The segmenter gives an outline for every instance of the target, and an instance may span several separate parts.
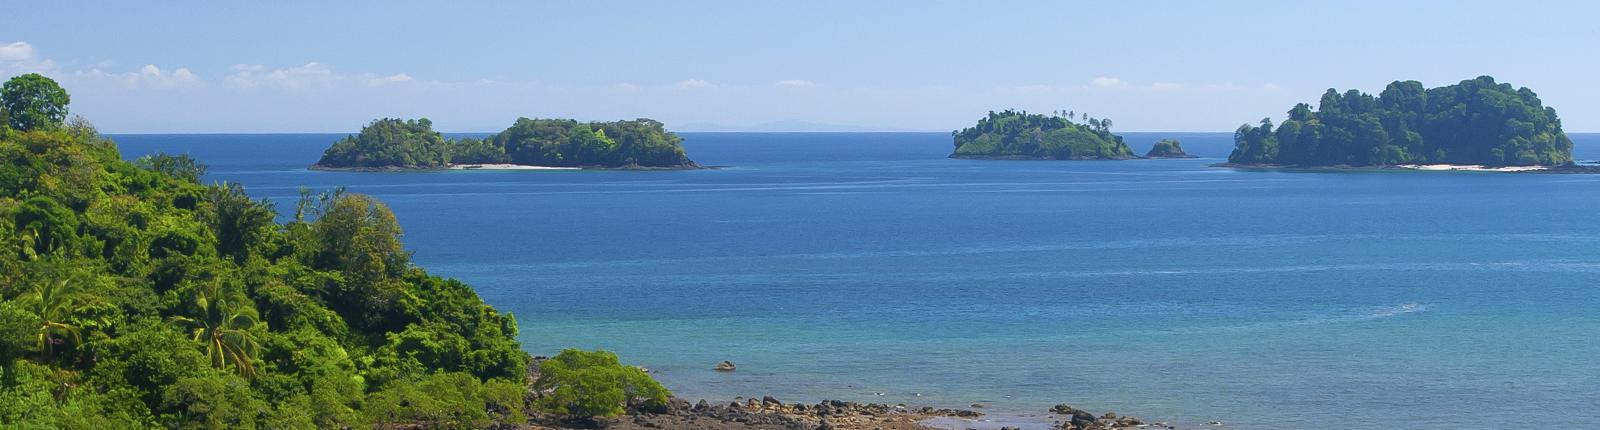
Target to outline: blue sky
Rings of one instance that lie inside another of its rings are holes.
[[[0,74],[39,71],[60,80],[74,96],[73,110],[110,132],[348,132],[376,117],[429,117],[445,131],[493,131],[521,116],[596,119],[656,118],[679,130],[949,130],[966,126],[990,109],[1075,110],[1113,119],[1116,129],[1127,131],[1225,131],[1269,115],[1279,119],[1294,102],[1313,101],[1329,86],[1375,92],[1394,79],[1416,79],[1432,87],[1486,74],[1534,90],[1561,114],[1568,131],[1600,131],[1600,57],[1592,53],[1600,37],[1600,7],[1586,2],[1290,2],[1286,1],[916,2],[905,1],[727,2],[366,2],[10,2],[0,18]]]

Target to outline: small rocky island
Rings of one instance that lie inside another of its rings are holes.
[[[1144,158],[1198,158],[1187,153],[1182,149],[1180,141],[1173,139],[1161,139],[1145,154]]]
[[[1262,119],[1259,125],[1244,124],[1235,133],[1236,147],[1223,167],[1411,168],[1425,170],[1466,170],[1586,172],[1594,168],[1574,165],[1572,155],[1573,141],[1564,133],[1555,109],[1545,106],[1532,90],[1496,82],[1492,77],[1484,76],[1451,85],[1428,89],[1416,81],[1395,81],[1376,97],[1353,89],[1342,93],[1332,88],[1323,94],[1316,109],[1303,102],[1288,110],[1288,118],[1275,128],[1270,118]]]
[[[1073,122],[1081,116],[1075,112],[1058,112],[1052,115],[1032,114],[1011,110],[998,113],[991,111],[974,126],[953,133],[955,149],[949,158],[978,159],[1084,160],[1110,160],[1138,158],[1121,137],[1110,132],[1111,121],[1081,115],[1084,123]]]
[[[384,118],[368,123],[357,135],[349,135],[334,143],[311,168],[315,170],[383,171],[388,170],[487,169],[698,169],[703,167],[688,158],[681,144],[682,138],[665,130],[663,123],[649,119],[584,123],[569,119],[536,119],[520,118],[508,129],[484,138],[449,139],[433,129],[431,121],[425,118],[410,120]]]

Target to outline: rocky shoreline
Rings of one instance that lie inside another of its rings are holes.
[[[740,430],[934,430],[971,428],[983,414],[972,410],[925,407],[911,408],[906,406],[829,400],[813,404],[786,404],[769,396],[763,398],[725,404],[712,404],[704,400],[692,404],[686,400],[674,398],[666,408],[654,411],[633,409],[623,416],[576,423],[552,416],[532,416],[529,425],[517,428],[529,430],[562,430],[586,428],[598,428],[623,430],[666,429]],[[1061,403],[1049,410],[1055,420],[1047,428],[1055,430],[1107,430],[1141,428],[1162,429],[1174,428],[1164,423],[1147,423],[1141,419],[1109,412],[1098,415]],[[1012,430],[1018,427],[1000,427],[1001,430]]]

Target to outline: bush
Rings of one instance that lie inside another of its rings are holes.
[[[167,427],[181,429],[256,429],[271,411],[269,405],[252,391],[248,382],[237,376],[220,372],[207,372],[198,376],[180,379],[163,393],[161,407],[168,412],[161,417]]]
[[[434,373],[419,380],[403,380],[392,383],[367,397],[364,411],[369,421],[378,426],[398,424],[413,424],[432,429],[480,429],[499,424],[517,424],[527,420],[521,410],[524,391],[520,385],[502,380],[481,381],[469,374],[458,372]]]
[[[543,395],[536,401],[536,406],[549,413],[585,418],[615,416],[624,413],[629,405],[651,409],[660,409],[666,406],[671,393],[639,368],[621,365],[617,356],[609,351],[585,351],[577,349],[567,349],[540,365],[541,376],[533,387]]]

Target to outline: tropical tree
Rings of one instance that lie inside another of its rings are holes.
[[[232,365],[241,376],[249,378],[255,375],[254,361],[259,355],[260,348],[250,331],[258,322],[254,314],[243,308],[235,307],[222,293],[219,283],[214,282],[198,290],[196,296],[197,315],[193,317],[175,317],[174,321],[192,330],[193,340],[201,343],[213,367],[222,369]]]
[[[81,328],[67,322],[71,317],[78,300],[78,293],[66,279],[60,281],[39,283],[28,298],[27,309],[37,318],[35,334],[36,348],[40,353],[41,361],[48,361],[53,357],[54,347],[57,343],[69,342],[75,344],[81,341]]]
[[[12,78],[0,87],[0,104],[7,113],[8,124],[14,129],[21,130],[49,129],[58,127],[64,123],[70,98],[67,92],[51,79],[36,73],[31,73]]]
[[[141,168],[174,176],[192,183],[200,183],[201,178],[206,174],[208,168],[187,154],[172,155],[164,152],[143,156],[135,160],[134,164]]]
[[[255,201],[247,195],[242,187],[235,183],[223,183],[207,190],[207,199],[210,204],[207,213],[207,221],[217,240],[217,249],[219,253],[233,258],[236,263],[242,263],[248,258],[251,245],[259,242],[274,225],[275,213],[269,200]]]

